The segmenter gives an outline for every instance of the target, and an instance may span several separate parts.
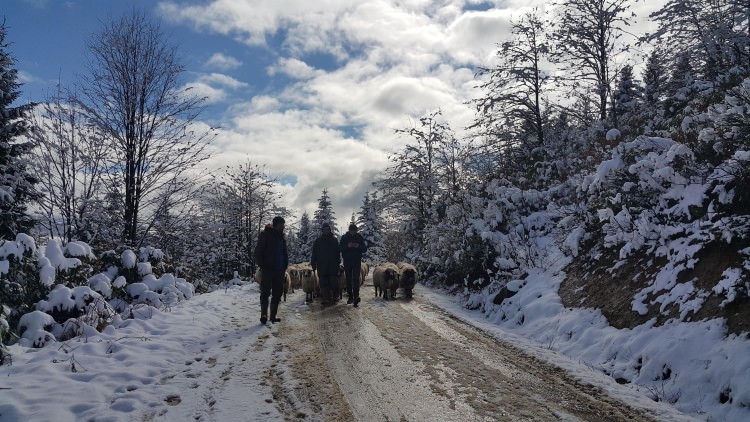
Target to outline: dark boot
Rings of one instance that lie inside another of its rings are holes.
[[[281,322],[280,318],[277,318],[278,304],[279,303],[274,304],[274,303],[271,304],[270,313],[270,320],[272,323]]]
[[[261,303],[261,312],[260,321],[262,324],[266,324],[267,320],[268,310],[268,303]]]

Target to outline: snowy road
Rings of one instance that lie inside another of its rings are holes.
[[[280,376],[269,370],[266,381],[273,384],[276,406],[286,420],[367,421],[417,421],[544,420],[588,421],[653,420],[645,414],[611,398],[596,388],[579,383],[560,370],[523,353],[454,318],[417,296],[414,300],[385,301],[375,297],[370,287],[363,289],[363,301],[357,309],[343,303],[325,309],[316,303],[310,306],[302,304],[302,293],[294,294],[282,308],[282,324],[272,330],[280,360],[290,371]],[[294,379],[294,388],[289,388],[289,378]]]
[[[142,307],[135,316],[99,332],[33,350],[11,345],[13,364],[0,367],[0,422],[31,421],[219,421],[506,421],[615,421],[634,420],[685,421],[693,419],[662,403],[656,403],[631,386],[616,384],[612,379],[586,365],[564,357],[496,325],[450,301],[451,297],[418,285],[414,301],[376,299],[371,286],[364,287],[362,305],[357,309],[343,303],[329,308],[304,304],[304,292],[296,292],[281,307],[282,323],[266,326],[259,324],[259,291],[256,283],[243,284],[201,295],[165,311]]]

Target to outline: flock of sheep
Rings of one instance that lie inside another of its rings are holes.
[[[401,262],[397,264],[391,263],[383,263],[376,266],[373,270],[373,284],[376,296],[386,299],[395,299],[398,288],[402,288],[405,296],[411,299],[418,277],[416,267],[411,264]],[[314,297],[319,296],[319,283],[317,274],[308,263],[291,264],[285,273],[285,283],[283,295],[283,300],[286,301],[287,293],[292,293],[297,289],[302,289],[306,294],[305,302],[312,302]],[[342,299],[346,286],[346,281],[343,264],[339,268],[334,289],[334,298]],[[361,263],[359,280],[360,286],[364,285],[366,278],[370,271],[368,263]],[[256,272],[256,281],[260,281],[260,273]]]

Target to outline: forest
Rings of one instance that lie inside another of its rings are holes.
[[[750,198],[744,189],[750,178],[750,6],[741,1],[672,0],[651,16],[659,30],[636,38],[627,30],[633,22],[632,0],[558,0],[552,13],[531,12],[514,20],[509,38],[499,41],[494,62],[476,71],[476,98],[467,105],[476,115],[466,137],[459,138],[439,104],[409,127],[394,129],[405,141],[363,199],[360,211],[351,217],[369,243],[368,262],[409,261],[419,268],[424,284],[447,287],[460,294],[482,291],[500,299],[532,269],[551,267],[560,256],[569,261],[567,271],[598,280],[592,291],[618,281],[604,276],[627,268],[639,273],[640,281],[623,312],[643,316],[656,312],[662,323],[670,319],[706,318],[748,308],[750,256],[748,241]],[[39,103],[16,104],[22,90],[4,25],[0,30],[0,332],[4,344],[24,338],[37,347],[49,339],[75,335],[82,325],[67,322],[94,314],[88,325],[104,325],[113,312],[126,314],[142,306],[168,307],[176,301],[210,290],[235,277],[250,278],[255,270],[252,253],[258,232],[277,214],[288,218],[287,236],[292,262],[307,261],[310,246],[323,222],[336,223],[330,193],[324,189],[313,216],[283,207],[276,180],[262,164],[250,161],[198,176],[193,170],[208,158],[207,146],[219,130],[201,123],[202,99],[179,89],[183,66],[157,26],[138,11],[106,22],[87,47],[90,69],[75,86],[62,87]],[[48,313],[57,327],[34,338],[22,322],[23,316],[35,310]],[[480,309],[491,304],[468,300],[467,306]],[[748,330],[738,322],[736,332]]]

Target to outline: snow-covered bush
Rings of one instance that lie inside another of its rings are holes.
[[[191,298],[195,293],[193,285],[184,279],[162,271],[165,255],[156,248],[142,248],[137,255],[131,250],[105,251],[98,260],[85,242],[70,242],[65,246],[57,239],[50,239],[43,251],[37,250],[33,238],[20,234],[15,242],[7,241],[0,245],[0,279],[3,285],[0,295],[0,335],[5,342],[12,334],[20,331],[22,345],[40,347],[56,339],[62,340],[97,330],[101,330],[117,318],[117,312],[124,312],[126,317],[132,316],[134,307],[168,308],[179,301]],[[99,271],[92,275],[93,268]]]
[[[54,335],[47,330],[55,323],[53,317],[46,313],[37,310],[23,315],[20,319],[18,326],[21,333],[21,345],[28,347],[42,347],[51,342],[55,341]]]
[[[91,263],[95,258],[90,248],[86,243],[82,242],[73,241],[64,246],[59,239],[53,238],[48,241],[43,253],[40,257],[40,267],[41,275],[45,283],[50,283],[50,278],[56,283],[62,284],[72,287],[85,285],[93,270]]]
[[[481,238],[491,244],[495,252],[495,260],[490,266],[496,270],[496,276],[510,277],[516,276],[527,268],[547,266],[548,248],[551,246],[549,242],[557,232],[557,222],[561,216],[560,209],[551,206],[552,193],[548,191],[524,190],[493,180],[486,188],[486,206],[482,213],[481,217],[472,221],[470,230]]]
[[[31,236],[21,233],[16,236],[16,240],[1,241],[0,246],[0,304],[3,308],[0,318],[4,319],[9,327],[2,336],[1,341],[9,341],[22,315],[33,310],[33,304],[44,298],[52,285],[43,283],[40,279],[40,270],[38,265],[36,244]]]

